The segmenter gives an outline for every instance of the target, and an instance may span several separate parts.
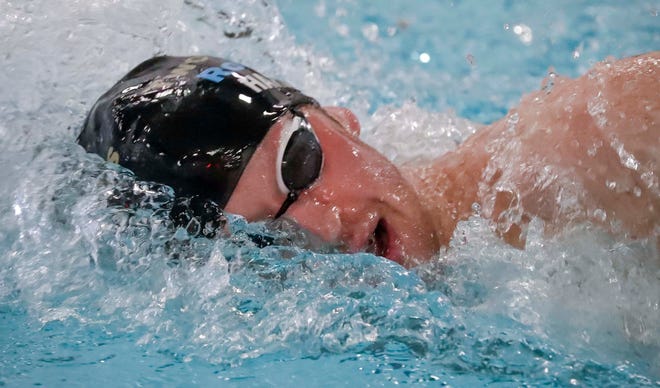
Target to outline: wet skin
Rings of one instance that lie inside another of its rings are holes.
[[[513,246],[524,247],[526,225],[532,217],[542,218],[549,232],[556,232],[569,225],[586,221],[602,226],[610,232],[632,238],[657,236],[660,222],[660,193],[658,186],[660,159],[660,52],[602,63],[578,79],[555,78],[553,87],[529,94],[503,119],[483,128],[453,151],[432,160],[397,168],[375,150],[359,140],[359,126],[353,114],[342,108],[319,108],[308,106],[302,109],[318,137],[324,154],[324,163],[320,177],[284,215],[330,243],[341,243],[348,252],[368,250],[407,266],[431,258],[440,246],[448,243],[458,222],[473,215],[473,203],[481,204],[482,216],[493,220],[498,233]],[[292,118],[286,114],[273,127],[254,154],[225,209],[229,212],[243,215],[250,221],[272,218],[285,198],[275,182],[276,156],[282,127]],[[568,195],[575,199],[571,206],[565,206]]]
[[[404,166],[404,173],[413,183],[426,208],[432,215],[438,235],[451,235],[457,223],[473,214],[472,203],[481,204],[481,216],[494,221],[496,232],[512,245],[523,248],[525,244],[525,228],[532,218],[542,219],[548,234],[555,234],[575,225],[592,224],[617,236],[633,239],[655,237],[660,244],[660,190],[658,181],[660,173],[660,51],[634,57],[600,62],[584,75],[576,79],[560,77],[544,81],[545,87],[522,98],[519,106],[513,109],[501,120],[485,127],[467,140],[456,150],[426,163]]]
[[[332,107],[323,109],[311,106],[300,108],[312,126],[323,150],[324,162],[319,178],[310,188],[302,192],[299,198],[283,215],[330,243],[341,243],[347,252],[370,251],[407,266],[415,265],[416,260],[429,258],[439,249],[439,240],[436,235],[428,212],[422,207],[415,191],[408,181],[404,179],[398,169],[377,151],[359,140],[359,126],[354,115],[346,109]],[[251,221],[273,218],[287,196],[279,190],[276,180],[277,154],[282,128],[290,122],[292,115],[285,115],[273,126],[255,152],[225,208],[228,212],[242,215]]]

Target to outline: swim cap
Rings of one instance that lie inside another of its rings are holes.
[[[256,148],[276,120],[288,110],[303,104],[319,105],[315,100],[283,82],[271,79],[243,65],[220,58],[202,56],[198,57],[178,57],[160,56],[145,61],[129,72],[96,102],[86,120],[78,141],[87,151],[96,153],[133,171],[139,179],[159,182],[171,186],[179,196],[197,195],[214,200],[220,207],[224,208]]]

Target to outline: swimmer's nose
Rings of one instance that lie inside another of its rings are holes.
[[[300,226],[313,233],[327,242],[334,243],[340,242],[342,235],[342,225],[340,211],[338,207],[329,202],[315,196],[310,193],[302,193],[296,204],[293,205],[286,214],[286,217],[294,221]]]
[[[349,133],[356,137],[359,137],[361,129],[357,116],[350,110],[346,108],[334,106],[323,107],[323,109],[333,118]]]

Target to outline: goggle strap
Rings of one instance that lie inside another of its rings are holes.
[[[287,197],[285,201],[274,217],[274,219],[277,219],[283,215],[288,209],[298,198],[299,193],[296,191],[290,191],[287,196]]]

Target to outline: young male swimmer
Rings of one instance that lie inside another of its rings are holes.
[[[137,66],[99,99],[91,110],[78,141],[86,149],[134,171],[138,178],[169,184],[180,195],[195,195],[211,199],[227,212],[243,215],[249,221],[286,217],[331,243],[340,243],[349,252],[367,250],[408,266],[431,257],[442,245],[447,245],[458,222],[474,215],[473,204],[481,205],[481,215],[493,220],[504,240],[514,245],[524,247],[524,227],[533,216],[542,219],[550,233],[575,222],[590,222],[631,238],[660,235],[660,190],[658,180],[660,161],[660,51],[635,57],[601,63],[579,79],[553,79],[553,84],[527,96],[505,118],[476,132],[456,149],[434,160],[397,168],[378,152],[360,140],[358,119],[347,109],[320,106],[314,99],[281,82],[266,77],[247,67],[221,58],[205,57],[155,57]]]

